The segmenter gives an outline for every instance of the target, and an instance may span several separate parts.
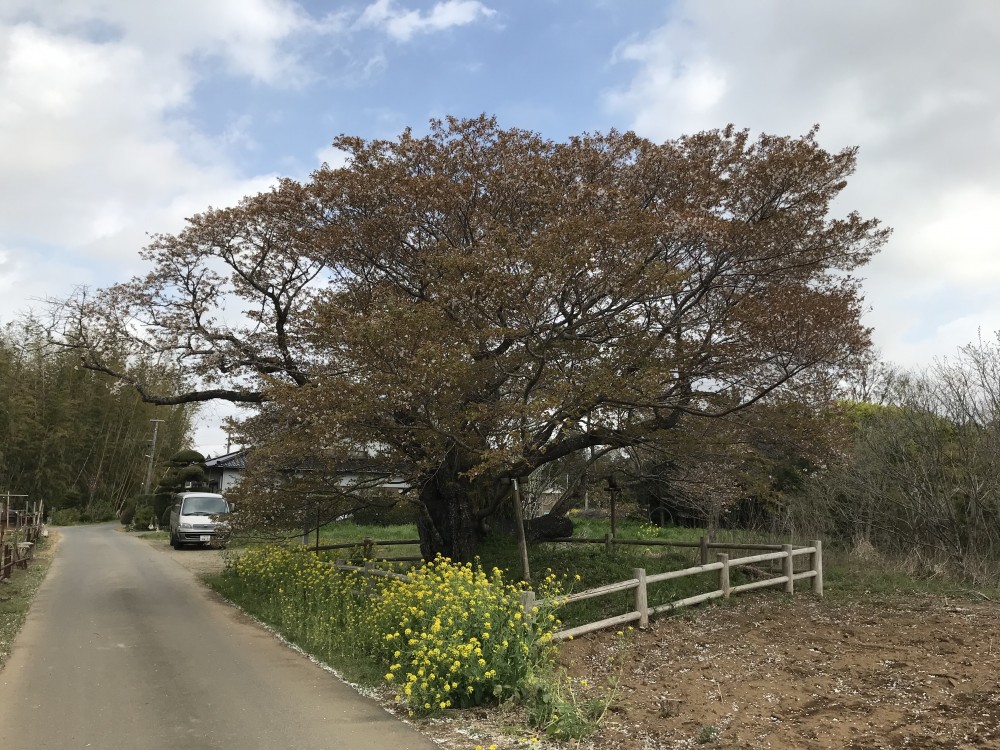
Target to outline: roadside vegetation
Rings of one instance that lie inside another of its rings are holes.
[[[409,571],[404,580],[366,576],[358,573],[336,571],[325,559],[302,547],[258,546],[231,557],[226,572],[211,579],[215,588],[303,649],[338,668],[348,680],[362,685],[387,687],[410,716],[425,716],[453,709],[496,705],[510,701],[527,706],[532,724],[559,739],[580,738],[592,733],[600,714],[592,701],[576,704],[564,678],[556,671],[551,635],[561,624],[556,614],[558,599],[569,584],[566,577],[550,573],[534,587],[546,601],[524,613],[520,596],[525,585],[512,583],[501,569],[439,558]]]
[[[57,546],[58,537],[54,535],[38,539],[34,551],[34,556],[26,570],[16,569],[10,579],[0,583],[0,669],[4,666],[12,648],[14,639],[23,624],[30,606],[39,587],[47,574]]]

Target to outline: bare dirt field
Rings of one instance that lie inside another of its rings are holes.
[[[685,616],[658,620],[647,632],[634,631],[622,659],[614,639],[605,635],[581,638],[562,647],[560,658],[571,674],[596,686],[620,675],[621,695],[598,734],[583,744],[599,748],[682,748],[700,746],[743,750],[753,748],[870,750],[884,748],[1000,748],[1000,603],[926,596],[843,601],[819,600],[803,594],[791,600],[772,594],[743,598],[725,607],[701,608]]]

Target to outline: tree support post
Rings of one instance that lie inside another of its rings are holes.
[[[523,516],[519,486],[517,478],[511,478],[513,491],[512,493],[517,530],[518,545],[520,554],[522,569],[522,580],[526,582],[530,582],[530,572],[525,533]]]

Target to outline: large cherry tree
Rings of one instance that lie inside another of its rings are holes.
[[[129,338],[187,362],[201,386],[164,401],[222,398],[264,404],[243,426],[267,471],[251,472],[244,495],[272,505],[279,496],[273,470],[310,453],[336,465],[361,455],[377,458],[414,488],[424,553],[470,558],[484,523],[508,497],[510,481],[579,451],[674,445],[679,434],[703,434],[715,423],[731,434],[752,412],[780,405],[822,406],[843,370],[870,346],[856,272],[884,243],[888,231],[854,213],[833,217],[829,208],[855,167],[856,149],[831,153],[818,146],[815,131],[798,138],[759,135],[728,128],[661,143],[615,131],[556,142],[482,118],[434,122],[426,137],[407,131],[394,141],[341,137],[333,144],[348,155],[345,167],[319,169],[306,184],[288,182],[233,209],[205,212],[177,236],[157,238],[147,253],[155,268],[148,276],[103,292],[77,315],[69,336],[91,366],[129,380],[128,370],[103,366],[99,341]]]

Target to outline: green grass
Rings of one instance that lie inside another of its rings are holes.
[[[688,541],[695,542],[705,533],[704,529],[681,527],[658,527],[652,524],[629,519],[619,519],[616,524],[616,538],[626,539],[653,538],[674,541]],[[574,531],[573,536],[577,538],[603,538],[610,530],[610,520],[602,517],[577,516],[571,513],[570,517],[574,525]]]
[[[321,544],[330,544],[342,542],[359,541],[365,538],[371,538],[375,540],[394,540],[417,539],[418,535],[416,524],[405,524],[389,526],[360,525],[348,520],[330,523],[322,528],[320,536]]]
[[[320,546],[352,542],[360,543],[367,538],[377,541],[392,540],[414,540],[419,537],[415,524],[404,524],[388,526],[362,525],[347,520],[333,522],[320,529]],[[410,545],[398,545],[378,546],[374,547],[374,555],[377,559],[403,557],[415,557],[421,555],[418,543]],[[344,549],[327,551],[326,556],[332,559],[344,559],[360,557],[360,545],[358,550]],[[315,545],[315,534],[310,536],[309,547]]]
[[[333,666],[346,681],[357,685],[374,686],[383,684],[384,665],[373,660],[366,654],[353,648],[337,637],[319,643],[303,629],[284,627],[271,616],[267,603],[262,602],[240,589],[239,582],[231,576],[222,573],[203,576],[203,580],[219,594],[235,603],[252,616],[278,630],[285,639],[325,664]]]
[[[328,665],[334,666],[345,680],[358,685],[373,686],[383,684],[384,665],[374,661],[366,654],[354,649],[345,647],[342,641],[335,639],[318,643],[305,632],[299,629],[283,627],[271,616],[267,604],[247,595],[240,587],[239,582],[231,576],[222,573],[203,576],[205,583],[225,598],[237,604],[247,613],[277,629],[286,640]]]
[[[15,568],[12,577],[6,582],[0,584],[0,668],[6,661],[15,637],[23,623],[36,592],[46,575],[54,555],[55,545],[51,538],[39,538],[34,551],[34,557],[26,570]]]
[[[529,564],[535,581],[551,572],[566,577],[567,587],[574,592],[632,578],[634,568],[644,568],[649,575],[700,565],[699,549],[658,546],[617,546],[610,555],[602,544],[529,544]],[[899,565],[858,561],[829,544],[825,550],[825,594],[832,600],[874,595],[920,594],[1000,599],[1000,590],[969,587],[944,578],[922,578],[906,574]],[[624,613],[634,608],[634,591],[630,590],[567,605],[559,613],[567,627]],[[321,530],[321,544],[359,542],[363,539],[416,539],[415,525],[369,526],[343,521],[329,524]],[[718,573],[711,572],[648,586],[649,606],[655,606],[717,589]],[[521,564],[516,542],[511,536],[488,536],[480,546],[479,557],[485,568],[499,567],[508,579],[520,578]],[[697,542],[705,532],[704,528],[660,527],[631,520],[620,520],[616,526],[616,538]],[[807,543],[807,539],[780,539],[753,532],[738,530],[721,530],[715,535],[718,542],[749,543]],[[602,539],[610,530],[608,518],[574,517],[574,537]],[[376,558],[419,555],[417,545],[376,547]],[[750,580],[736,568],[730,577],[733,586]],[[337,550],[325,554],[330,558],[350,558],[351,550]],[[731,558],[754,553],[747,551],[731,551]],[[802,570],[806,558],[799,558],[797,569]],[[710,559],[714,561],[717,549],[711,550]],[[804,582],[798,588],[805,590],[808,584]]]

